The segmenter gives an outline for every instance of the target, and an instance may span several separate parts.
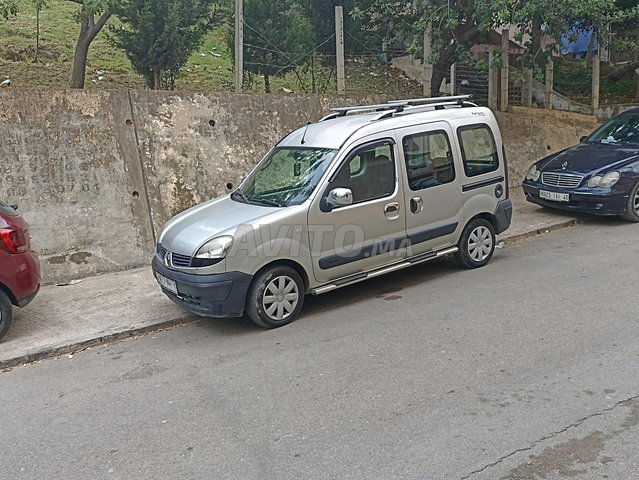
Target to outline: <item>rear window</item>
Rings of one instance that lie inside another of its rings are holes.
[[[10,206],[0,201],[0,213],[3,213],[10,216],[16,216],[18,215],[16,211]]]
[[[488,173],[499,169],[499,159],[495,142],[492,132],[488,126],[484,124],[459,127],[458,133],[462,154],[465,172],[468,177],[476,176]]]

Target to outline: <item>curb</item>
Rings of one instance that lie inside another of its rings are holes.
[[[30,364],[39,361],[76,352],[93,347],[99,346],[137,336],[165,330],[179,326],[193,324],[202,320],[198,317],[193,317],[193,315],[185,312],[184,317],[153,324],[136,327],[132,329],[103,335],[93,338],[74,342],[69,344],[56,347],[45,347],[40,351],[4,360],[0,360],[0,372],[19,366]]]
[[[103,335],[94,338],[78,341],[65,345],[54,347],[45,347],[40,351],[0,361],[0,371],[1,371],[47,359],[114,342],[137,336],[160,331],[184,325],[190,325],[202,320],[186,312],[183,317],[121,331]],[[551,232],[583,223],[581,219],[572,219],[512,236],[501,237],[499,241],[514,243],[529,238],[547,234]]]
[[[575,218],[551,225],[519,234],[499,238],[500,241],[515,243],[522,240],[533,237],[544,235],[552,232],[558,230],[584,223],[584,221],[580,219]]]

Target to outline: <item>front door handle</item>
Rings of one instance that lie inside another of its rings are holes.
[[[423,209],[423,200],[419,197],[415,197],[411,199],[410,204],[411,208],[411,212],[415,214],[420,213]]]
[[[386,217],[390,220],[394,220],[398,218],[399,218],[399,213],[400,207],[399,203],[395,202],[394,202],[387,204],[384,208],[384,213]]]

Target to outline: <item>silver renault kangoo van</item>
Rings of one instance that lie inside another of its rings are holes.
[[[471,104],[466,96],[396,101],[381,105],[337,108],[319,122],[297,129],[276,145],[231,194],[205,202],[172,218],[161,231],[152,265],[155,277],[166,295],[176,303],[197,314],[212,317],[249,316],[259,327],[272,328],[288,324],[299,315],[306,294],[317,295],[444,256],[453,254],[461,265],[470,269],[486,265],[494,253],[495,235],[509,228],[513,207],[508,197],[507,170],[500,130],[491,110]]]

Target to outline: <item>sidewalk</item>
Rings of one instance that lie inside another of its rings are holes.
[[[189,314],[171,302],[159,289],[149,267],[88,278],[74,285],[44,287],[33,303],[24,309],[16,309],[13,324],[9,332],[0,343],[0,368],[5,368],[139,334],[183,323],[196,321],[199,317]],[[500,241],[512,241],[572,224],[578,221],[576,216],[545,210],[526,202],[520,189],[516,189],[511,195],[514,206],[513,224],[510,229],[499,237]]]

